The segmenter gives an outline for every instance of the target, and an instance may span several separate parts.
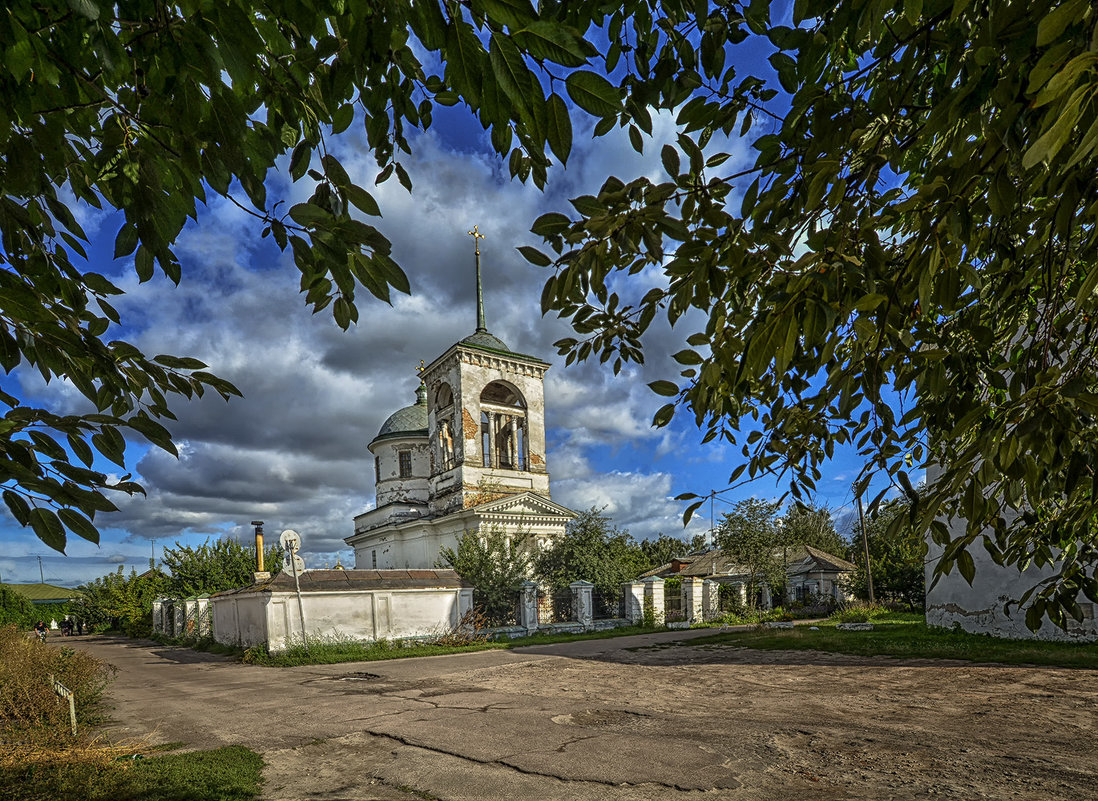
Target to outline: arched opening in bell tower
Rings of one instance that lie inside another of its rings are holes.
[[[493,381],[486,386],[480,397],[481,416],[480,425],[480,441],[484,467],[525,471],[528,463],[527,448],[527,404],[520,391],[512,385],[502,381]]]

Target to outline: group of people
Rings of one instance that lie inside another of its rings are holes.
[[[59,630],[62,636],[84,635],[84,625],[81,619],[74,620],[65,617],[59,624]],[[45,642],[51,628],[42,620],[38,621],[33,630],[35,635],[40,641]]]

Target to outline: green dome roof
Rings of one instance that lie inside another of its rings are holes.
[[[478,331],[463,339],[460,344],[470,345],[474,347],[486,348],[492,350],[507,352],[511,352],[510,348],[500,339],[486,331],[482,331]]]
[[[426,389],[424,385],[420,384],[416,391],[416,404],[402,408],[388,417],[375,437],[375,441],[384,438],[402,436],[421,436],[426,437],[428,432]]]

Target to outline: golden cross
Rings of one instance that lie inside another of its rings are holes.
[[[423,371],[425,366],[423,360],[420,360],[417,372],[421,374]]]
[[[479,256],[479,239],[485,238],[484,235],[480,234],[478,225],[474,225],[474,229],[466,233],[474,238],[475,246],[475,255]]]

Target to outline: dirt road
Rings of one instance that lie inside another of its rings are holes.
[[[117,736],[145,736],[198,748],[240,743],[265,755],[267,797],[273,801],[315,799],[334,801],[449,799],[778,799],[1065,799],[1092,801],[1098,797],[1098,676],[1086,671],[861,658],[809,653],[666,645],[692,632],[664,634],[421,659],[284,669],[245,666],[211,655],[146,642],[98,637],[73,641],[120,668],[111,692]]]

